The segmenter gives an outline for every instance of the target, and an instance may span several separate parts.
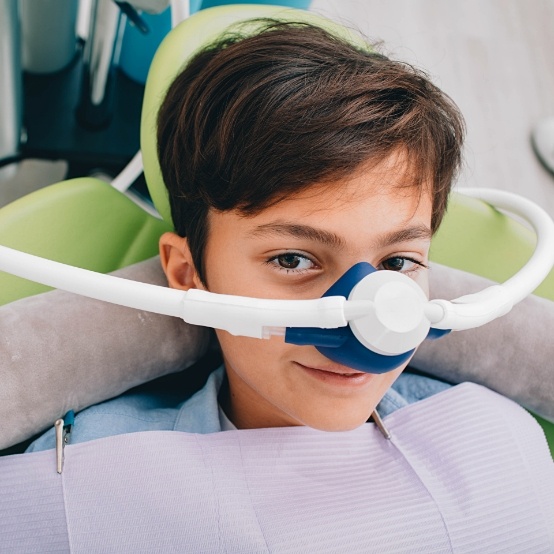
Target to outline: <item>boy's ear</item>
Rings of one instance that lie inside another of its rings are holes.
[[[179,236],[172,232],[166,232],[160,237],[159,246],[161,263],[170,287],[178,289],[187,290],[191,288],[203,288],[196,272],[187,239]]]

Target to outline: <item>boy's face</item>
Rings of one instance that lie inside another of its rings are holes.
[[[318,298],[355,263],[365,260],[376,267],[401,271],[415,279],[427,293],[427,276],[424,266],[428,260],[432,203],[429,195],[415,188],[399,187],[407,177],[399,156],[392,156],[376,166],[333,184],[313,187],[294,197],[278,203],[255,216],[245,217],[235,212],[212,212],[209,216],[209,234],[205,255],[207,288],[213,292],[264,298],[303,299]],[[238,428],[253,428],[304,425],[323,430],[335,431],[352,429],[364,423],[404,367],[381,375],[358,372],[327,359],[314,347],[289,345],[280,337],[263,340],[235,336],[217,330],[229,381],[228,395],[220,400],[228,416]],[[186,240],[169,233],[162,238],[161,247],[162,262],[171,286],[186,289],[193,287],[204,288],[193,267]]]

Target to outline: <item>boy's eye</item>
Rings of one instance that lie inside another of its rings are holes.
[[[408,272],[416,271],[421,268],[426,266],[422,263],[416,260],[407,257],[395,256],[383,261],[381,264],[382,269],[399,272],[410,273]]]
[[[292,271],[300,271],[312,269],[316,265],[310,259],[303,255],[290,252],[292,253],[285,253],[275,256],[268,261],[268,263],[277,267],[277,269]]]

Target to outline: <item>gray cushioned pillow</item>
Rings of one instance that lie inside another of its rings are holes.
[[[480,328],[452,333],[436,341],[425,341],[418,349],[411,363],[412,367],[453,383],[471,381],[488,387],[514,400],[526,408],[550,421],[554,421],[554,336],[554,302],[531,295],[517,305],[506,315]],[[431,297],[449,299],[476,292],[490,286],[493,282],[462,271],[432,264],[430,274]]]
[[[186,368],[205,352],[210,336],[207,329],[188,325],[177,319],[97,301],[62,291],[58,290],[26,298],[0,307],[0,449],[22,441],[47,428],[69,409],[79,410],[117,395],[135,386],[160,376]],[[165,277],[157,257],[113,273],[128,279],[167,286]]]

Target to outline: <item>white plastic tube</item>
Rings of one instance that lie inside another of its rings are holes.
[[[112,187],[121,192],[125,192],[136,180],[141,174],[143,170],[143,165],[141,151],[139,150],[126,166],[111,182]]]
[[[308,300],[289,300],[263,299],[216,294],[199,290],[182,291],[128,280],[70,266],[0,246],[0,270],[34,281],[92,298],[147,311],[181,318],[188,323],[224,329],[234,334],[267,339],[269,334],[283,334],[283,327],[309,327],[330,328],[343,327],[351,320],[362,318],[375,307],[368,298],[349,300],[339,296]],[[534,290],[546,276],[554,264],[554,223],[544,210],[518,195],[485,189],[464,191],[492,203],[498,207],[524,218],[532,225],[538,235],[536,248],[528,263],[517,274],[502,285],[495,285],[475,294],[464,296],[452,301],[434,300],[422,306],[424,314],[434,328],[459,330],[478,327],[508,312],[512,306]]]
[[[484,200],[496,208],[506,211],[522,218],[530,224],[535,232],[537,241],[534,251],[530,259],[522,269],[515,275],[501,285],[511,297],[514,304],[519,302],[538,287],[554,266],[554,223],[550,216],[539,206],[528,199],[513,193],[491,189],[481,189],[471,188],[460,191],[464,194]]]
[[[233,334],[258,338],[269,338],[269,328],[302,327],[312,327],[333,328],[346,326],[345,310],[346,298],[338,296],[309,300],[295,300],[263,299],[217,294],[195,289],[184,291],[138,282],[75,267],[0,246],[0,270],[49,286],[95,299],[133,308],[181,318],[188,323],[226,330]],[[355,303],[349,308],[354,312],[360,312]],[[368,305],[362,302],[364,309]]]
[[[182,309],[185,292],[149,284],[142,283],[71,266],[15,250],[4,246],[0,246],[0,270],[33,281],[39,282],[45,285],[92,298],[156,313],[180,317],[182,313]]]
[[[450,302],[443,300],[434,300],[430,303],[440,306],[443,311],[443,317],[437,321],[432,321],[432,327],[439,329],[463,330],[477,327],[489,322],[509,312],[514,305],[533,292],[549,273],[554,265],[554,223],[548,214],[535,203],[519,195],[513,193],[492,189],[469,188],[458,190],[463,194],[483,200],[497,208],[523,218],[533,227],[537,238],[535,249],[530,259],[520,271],[501,285],[495,285],[477,293],[460,297]]]

